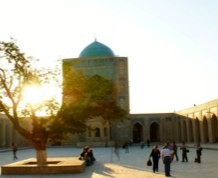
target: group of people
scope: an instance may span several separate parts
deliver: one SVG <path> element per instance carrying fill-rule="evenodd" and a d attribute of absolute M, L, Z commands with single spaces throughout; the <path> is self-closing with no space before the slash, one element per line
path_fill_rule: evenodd
<path fill-rule="evenodd" d="M 157 145 L 155 145 L 151 152 L 149 156 L 149 160 L 152 159 L 153 167 L 153 173 L 158 172 L 158 167 L 160 157 L 161 158 L 164 164 L 165 175 L 166 177 L 170 177 L 170 169 L 171 163 L 176 157 L 176 161 L 179 161 L 178 155 L 177 153 L 178 147 L 174 141 L 172 144 L 168 143 L 166 143 L 161 151 L 159 150 Z M 189 150 L 186 145 L 185 142 L 182 142 L 182 144 L 180 148 L 181 151 L 182 149 L 182 162 L 188 162 L 188 158 L 187 154 L 189 151 Z M 195 162 L 201 163 L 201 156 L 202 148 L 199 143 L 196 146 L 196 155 Z"/>
<path fill-rule="evenodd" d="M 96 160 L 94 156 L 93 150 L 88 146 L 85 146 L 83 149 L 82 153 L 80 155 L 79 159 L 81 160 L 85 160 L 86 164 L 86 166 L 88 166 L 92 165 L 95 161 Z"/>

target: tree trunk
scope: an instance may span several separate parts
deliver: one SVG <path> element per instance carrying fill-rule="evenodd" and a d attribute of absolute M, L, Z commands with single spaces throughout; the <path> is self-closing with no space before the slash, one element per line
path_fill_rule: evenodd
<path fill-rule="evenodd" d="M 37 165 L 39 166 L 43 166 L 47 165 L 47 153 L 46 149 L 42 150 L 44 149 L 36 149 L 36 155 Z"/>

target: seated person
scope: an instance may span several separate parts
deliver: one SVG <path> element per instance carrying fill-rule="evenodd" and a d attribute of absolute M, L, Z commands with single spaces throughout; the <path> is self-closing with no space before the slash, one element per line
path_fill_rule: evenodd
<path fill-rule="evenodd" d="M 85 160 L 86 161 L 86 165 L 89 166 L 94 162 L 92 161 L 91 160 L 91 156 L 89 155 L 91 155 L 89 151 L 90 150 L 88 146 L 85 146 L 83 149 L 82 153 L 80 155 L 79 159 L 81 160 Z"/>
<path fill-rule="evenodd" d="M 82 154 L 81 152 L 79 159 L 81 160 L 85 160 L 85 159 L 87 155 L 87 150 L 88 152 L 89 148 L 90 147 L 86 146 L 83 148 Z"/>
<path fill-rule="evenodd" d="M 88 152 L 87 157 L 91 158 L 90 159 L 90 163 L 93 164 L 95 160 L 96 160 L 94 156 L 93 151 L 92 149 L 88 149 L 88 150 L 87 154 Z"/>

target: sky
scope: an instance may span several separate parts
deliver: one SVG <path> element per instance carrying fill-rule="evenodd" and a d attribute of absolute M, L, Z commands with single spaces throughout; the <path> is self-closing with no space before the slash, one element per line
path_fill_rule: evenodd
<path fill-rule="evenodd" d="M 16 39 L 18 45 L 23 52 L 27 55 L 39 59 L 41 64 L 51 66 L 58 60 L 65 58 L 76 58 L 87 45 L 93 42 L 95 38 L 100 42 L 110 47 L 117 56 L 128 57 L 129 69 L 130 113 L 157 113 L 174 112 L 210 101 L 218 98 L 218 12 L 218 0 L 18 0 L 0 0 L 0 41 L 7 41 L 11 38 Z"/>

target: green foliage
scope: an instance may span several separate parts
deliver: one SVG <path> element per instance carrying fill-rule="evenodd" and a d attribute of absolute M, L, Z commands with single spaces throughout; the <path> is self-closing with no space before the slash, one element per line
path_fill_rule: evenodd
<path fill-rule="evenodd" d="M 89 78 L 88 77 L 87 84 L 86 91 L 85 91 L 89 97 L 90 103 L 90 107 L 88 113 L 93 117 L 100 116 L 104 118 L 105 120 L 112 121 L 125 119 L 127 114 L 127 111 L 123 109 L 117 104 L 116 97 L 116 90 L 115 90 L 113 82 L 98 75 L 96 75 Z"/>
<path fill-rule="evenodd" d="M 91 76 L 91 77 L 83 75 L 77 72 L 72 68 L 70 69 L 68 65 L 65 69 L 64 76 L 65 76 L 63 86 L 64 101 L 63 106 L 58 115 L 63 118 L 64 122 L 68 125 L 69 130 L 73 132 L 80 132 L 85 131 L 84 128 L 86 128 L 86 121 L 95 117 L 100 117 L 109 122 L 118 121 L 125 119 L 127 115 L 127 111 L 118 106 L 116 99 L 116 91 L 113 82 L 98 75 Z"/>
<path fill-rule="evenodd" d="M 40 86 L 46 83 L 55 82 L 55 80 L 51 80 L 52 78 L 55 79 L 55 72 L 47 70 L 40 70 L 35 68 L 32 64 L 35 60 L 24 55 L 14 41 L 9 42 L 0 42 L 0 110 L 10 119 L 13 124 L 15 129 L 37 148 L 40 149 L 45 149 L 45 146 L 48 140 L 54 137 L 60 133 L 51 130 L 53 123 L 51 118 L 56 117 L 57 112 L 61 105 L 53 98 L 45 101 L 38 104 L 33 105 L 29 103 L 23 103 L 23 94 L 24 88 L 28 85 L 35 85 Z M 49 117 L 41 118 L 36 114 L 40 111 L 44 111 Z M 28 127 L 31 123 L 33 127 Z"/>

